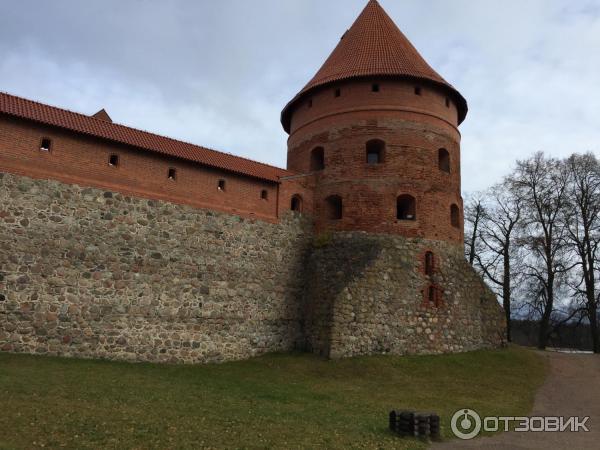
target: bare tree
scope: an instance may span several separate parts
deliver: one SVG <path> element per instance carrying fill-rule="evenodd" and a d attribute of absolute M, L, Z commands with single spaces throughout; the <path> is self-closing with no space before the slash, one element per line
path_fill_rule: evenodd
<path fill-rule="evenodd" d="M 518 267 L 518 254 L 521 248 L 513 246 L 522 214 L 522 200 L 516 194 L 509 181 L 505 181 L 489 189 L 488 201 L 479 222 L 478 238 L 482 245 L 482 250 L 476 253 L 475 257 L 479 268 L 495 289 L 502 300 L 507 324 L 507 339 L 511 341 L 511 305 L 514 280 L 519 272 Z"/>
<path fill-rule="evenodd" d="M 525 275 L 530 278 L 530 304 L 540 314 L 540 323 L 538 341 L 538 346 L 541 350 L 546 348 L 551 330 L 550 325 L 555 306 L 557 291 L 569 268 L 566 263 L 566 228 L 564 218 L 567 187 L 567 178 L 563 163 L 557 159 L 544 157 L 543 153 L 538 153 L 529 159 L 517 162 L 517 167 L 510 181 L 516 196 L 521 199 L 524 228 L 523 243 L 530 254 L 524 263 Z"/>
<path fill-rule="evenodd" d="M 566 219 L 569 245 L 576 256 L 577 277 L 573 287 L 577 296 L 584 300 L 584 310 L 589 321 L 592 341 L 592 346 L 594 353 L 600 353 L 600 339 L 598 331 L 598 311 L 599 291 L 597 284 L 600 277 L 600 266 L 598 265 L 600 240 L 600 163 L 592 153 L 582 155 L 575 154 L 566 160 L 566 167 L 568 175 L 568 182 L 567 195 L 568 201 Z"/>
<path fill-rule="evenodd" d="M 464 211 L 465 229 L 465 257 L 473 267 L 478 250 L 478 236 L 480 223 L 484 212 L 484 198 L 482 193 L 475 193 L 467 199 Z"/>

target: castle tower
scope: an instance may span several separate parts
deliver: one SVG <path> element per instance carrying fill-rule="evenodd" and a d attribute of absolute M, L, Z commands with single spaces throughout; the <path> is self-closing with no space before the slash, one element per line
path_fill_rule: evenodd
<path fill-rule="evenodd" d="M 283 109 L 281 120 L 288 134 L 288 169 L 313 192 L 312 209 L 317 235 L 306 268 L 308 282 L 304 299 L 303 344 L 309 350 L 332 358 L 378 353 L 405 354 L 451 352 L 499 345 L 503 342 L 501 310 L 495 297 L 465 260 L 463 252 L 463 221 L 460 172 L 460 134 L 457 128 L 467 115 L 467 103 L 460 93 L 431 68 L 397 27 L 376 0 L 371 0 L 315 76 Z"/>
<path fill-rule="evenodd" d="M 288 169 L 298 174 L 304 174 L 314 186 L 314 213 L 317 230 L 365 231 L 461 243 L 463 238 L 463 222 L 460 174 L 460 134 L 457 127 L 466 118 L 467 104 L 462 95 L 432 69 L 397 27 L 376 0 L 371 0 L 313 79 L 289 102 L 282 112 L 282 126 L 290 134 L 288 142 Z"/>

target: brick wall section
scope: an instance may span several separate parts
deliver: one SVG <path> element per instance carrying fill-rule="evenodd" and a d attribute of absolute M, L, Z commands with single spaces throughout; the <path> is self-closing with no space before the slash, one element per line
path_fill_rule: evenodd
<path fill-rule="evenodd" d="M 293 197 L 299 197 L 301 201 L 301 207 L 300 212 L 308 218 L 311 218 L 314 210 L 314 177 L 301 175 L 282 179 L 279 188 L 279 194 L 280 198 L 279 205 L 279 214 L 285 215 L 291 208 L 291 201 Z"/>
<path fill-rule="evenodd" d="M 301 337 L 301 301 L 304 284 L 302 277 L 306 250 L 311 236 L 311 224 L 301 215 L 287 213 L 278 225 L 175 204 L 129 197 L 117 193 L 0 173 L 0 351 L 130 360 L 189 363 L 241 359 L 267 352 L 292 350 Z"/>
<path fill-rule="evenodd" d="M 294 188 L 305 189 L 294 180 L 287 181 L 283 196 L 279 191 L 279 184 L 210 168 L 183 160 L 165 157 L 145 151 L 64 130 L 6 116 L 0 114 L 0 170 L 38 178 L 59 180 L 64 182 L 102 188 L 133 195 L 185 204 L 273 222 L 278 220 L 279 212 L 284 213 L 289 209 L 289 200 L 296 192 Z M 50 138 L 52 143 L 50 152 L 39 151 L 42 138 Z M 110 167 L 108 163 L 111 154 L 119 155 L 119 167 Z M 167 179 L 170 167 L 176 169 L 176 180 Z M 227 181 L 225 191 L 217 190 L 220 179 Z M 261 199 L 262 190 L 267 190 L 267 199 Z"/>
<path fill-rule="evenodd" d="M 292 115 L 290 135 L 300 132 L 301 128 L 314 121 L 330 115 L 338 115 L 346 111 L 379 111 L 387 109 L 399 111 L 413 112 L 428 116 L 432 119 L 446 121 L 451 127 L 456 128 L 458 120 L 458 112 L 451 95 L 447 91 L 440 87 L 424 81 L 404 81 L 397 79 L 372 78 L 334 82 L 304 95 L 303 100 L 297 104 Z M 376 83 L 379 87 L 379 92 L 372 92 L 372 85 Z M 421 88 L 421 95 L 415 95 L 415 87 Z M 340 97 L 335 97 L 336 89 L 340 89 Z M 450 102 L 446 107 L 446 98 Z M 313 106 L 308 107 L 311 101 Z M 418 120 L 427 120 L 425 117 Z"/>
<path fill-rule="evenodd" d="M 357 230 L 380 233 L 387 233 L 462 243 L 462 201 L 460 191 L 460 135 L 457 129 L 457 109 L 442 88 L 420 83 L 384 80 L 364 80 L 329 85 L 306 97 L 293 112 L 291 133 L 288 143 L 288 168 L 297 173 L 310 173 L 310 154 L 313 149 L 320 146 L 325 149 L 325 169 L 315 175 L 314 212 L 318 230 Z M 396 221 L 396 198 L 404 194 L 412 195 L 417 200 L 416 221 Z M 380 164 L 366 164 L 366 143 L 372 139 L 380 139 L 386 143 L 384 162 Z M 331 195 L 339 195 L 343 200 L 343 219 L 335 221 L 329 220 L 325 213 L 325 199 Z M 450 153 L 450 174 L 438 168 L 438 152 L 442 147 Z M 450 219 L 450 207 L 454 204 L 459 207 L 460 214 L 459 227 L 452 226 Z M 372 92 L 371 87 L 376 81 L 380 92 Z M 414 90 L 418 86 L 422 95 L 416 95 Z M 335 89 L 340 89 L 340 97 L 335 97 Z"/>

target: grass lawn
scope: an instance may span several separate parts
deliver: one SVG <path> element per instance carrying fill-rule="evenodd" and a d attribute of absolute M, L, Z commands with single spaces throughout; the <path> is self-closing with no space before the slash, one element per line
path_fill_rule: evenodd
<path fill-rule="evenodd" d="M 425 448 L 425 444 L 417 440 L 396 438 L 387 431 L 387 414 L 393 408 L 432 411 L 442 415 L 443 434 L 450 437 L 449 422 L 452 412 L 463 407 L 470 407 L 483 414 L 523 415 L 529 412 L 535 389 L 542 383 L 546 369 L 544 361 L 533 351 L 513 347 L 503 350 L 451 355 L 407 357 L 381 356 L 328 361 L 306 354 L 274 354 L 247 361 L 205 366 L 171 366 L 63 359 L 22 355 L 0 354 L 0 449 L 61 448 L 301 448 Z"/>

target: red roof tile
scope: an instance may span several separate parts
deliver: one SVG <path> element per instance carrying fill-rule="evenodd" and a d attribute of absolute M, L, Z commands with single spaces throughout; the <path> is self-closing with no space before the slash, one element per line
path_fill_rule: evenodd
<path fill-rule="evenodd" d="M 283 176 L 288 176 L 292 173 L 283 169 L 206 148 L 117 124 L 98 118 L 69 111 L 0 92 L 0 113 L 66 129 L 75 132 L 115 142 L 129 145 L 140 149 L 178 158 L 227 171 L 260 179 L 276 182 Z"/>
<path fill-rule="evenodd" d="M 431 68 L 376 0 L 370 0 L 351 28 L 345 33 L 340 42 L 315 76 L 286 106 L 282 113 L 282 124 L 289 133 L 292 106 L 301 96 L 314 88 L 338 81 L 353 78 L 379 76 L 386 76 L 421 79 L 430 81 L 446 87 L 451 91 L 459 106 L 459 124 L 465 118 L 467 110 L 466 101 L 458 91 Z"/>

